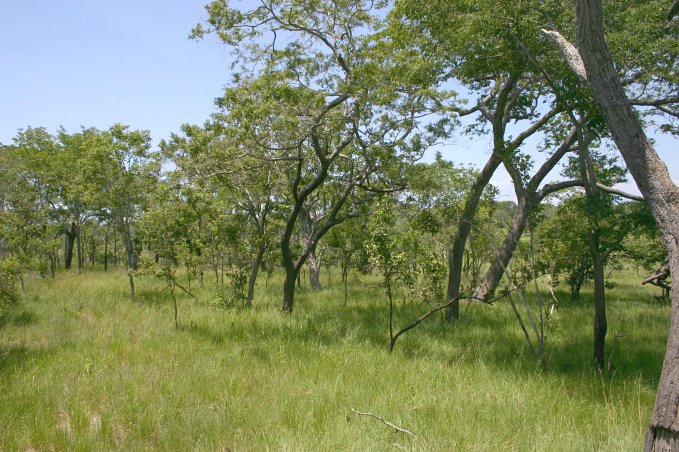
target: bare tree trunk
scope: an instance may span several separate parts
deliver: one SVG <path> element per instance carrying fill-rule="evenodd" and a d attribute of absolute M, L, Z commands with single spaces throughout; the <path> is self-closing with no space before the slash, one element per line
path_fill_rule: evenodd
<path fill-rule="evenodd" d="M 292 312 L 294 304 L 295 290 L 295 283 L 297 279 L 300 270 L 293 265 L 292 267 L 286 267 L 286 272 L 283 289 L 283 303 L 282 310 L 285 312 Z"/>
<path fill-rule="evenodd" d="M 605 290 L 604 257 L 599 248 L 599 233 L 598 229 L 589 232 L 589 236 L 590 250 L 592 255 L 594 271 L 594 363 L 597 370 L 602 371 L 605 365 L 605 339 L 607 332 L 607 323 L 605 297 Z"/>
<path fill-rule="evenodd" d="M 310 251 L 308 258 L 309 263 L 310 283 L 313 291 L 317 292 L 322 290 L 322 287 L 320 279 L 320 258 L 317 257 L 315 251 Z"/>
<path fill-rule="evenodd" d="M 125 244 L 127 256 L 127 266 L 129 278 L 130 290 L 130 297 L 132 301 L 134 301 L 135 291 L 133 271 L 137 269 L 137 257 L 132 239 L 132 235 L 131 226 L 129 220 L 125 220 Z"/>
<path fill-rule="evenodd" d="M 108 252 L 109 236 L 108 231 L 105 235 L 104 250 L 104 270 L 107 271 L 108 267 Z"/>
<path fill-rule="evenodd" d="M 485 300 L 491 296 L 502 278 L 504 272 L 512 258 L 514 252 L 525 229 L 531 208 L 528 201 L 524 195 L 523 199 L 518 200 L 517 208 L 506 236 L 495 257 L 482 282 L 476 290 L 474 296 L 475 299 Z"/>
<path fill-rule="evenodd" d="M 246 300 L 246 305 L 251 307 L 254 297 L 254 292 L 256 280 L 260 267 L 264 254 L 266 250 L 266 246 L 264 243 L 260 243 L 257 253 L 252 263 L 248 283 L 248 290 Z"/>
<path fill-rule="evenodd" d="M 670 273 L 679 276 L 679 190 L 672 180 L 665 164 L 659 157 L 647 137 L 637 116 L 628 101 L 618 78 L 611 55 L 606 46 L 603 31 L 603 17 L 601 0 L 576 0 L 576 35 L 579 53 L 586 72 L 586 80 L 594 99 L 602 112 L 616 144 L 641 193 L 646 200 L 661 232 L 668 254 Z M 672 291 L 672 310 L 667 347 L 653 413 L 646 438 L 645 451 L 676 450 L 679 446 L 679 387 L 676 383 L 679 379 L 679 291 Z M 570 63 L 577 70 L 576 64 Z"/>
<path fill-rule="evenodd" d="M 71 223 L 70 231 L 67 230 L 65 233 L 64 261 L 64 266 L 66 270 L 70 269 L 72 265 L 73 252 L 77 230 L 75 222 Z"/>
<path fill-rule="evenodd" d="M 83 257 L 82 242 L 82 237 L 80 224 L 77 225 L 76 242 L 77 254 L 78 268 L 78 272 L 82 274 L 84 267 Z"/>
<path fill-rule="evenodd" d="M 453 302 L 446 308 L 445 315 L 446 320 L 457 320 L 459 317 L 459 298 L 465 245 L 470 234 L 474 217 L 476 212 L 484 190 L 495 171 L 501 163 L 499 156 L 494 153 L 493 154 L 477 177 L 468 193 L 464 208 L 454 240 L 452 248 L 449 252 L 448 256 L 449 278 L 446 299 L 446 303 Z"/>

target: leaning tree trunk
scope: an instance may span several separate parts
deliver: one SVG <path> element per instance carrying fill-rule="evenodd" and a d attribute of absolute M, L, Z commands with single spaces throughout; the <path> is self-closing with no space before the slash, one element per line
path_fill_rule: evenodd
<path fill-rule="evenodd" d="M 248 282 L 248 290 L 246 300 L 246 305 L 251 307 L 254 297 L 254 292 L 256 281 L 261 264 L 262 260 L 266 250 L 266 243 L 260 243 L 256 254 L 251 266 L 251 269 Z"/>
<path fill-rule="evenodd" d="M 484 190 L 501 161 L 498 155 L 495 152 L 488 161 L 474 182 L 467 197 L 461 219 L 448 257 L 449 277 L 446 299 L 446 303 L 451 303 L 446 309 L 445 317 L 448 321 L 459 319 L 459 296 L 461 281 L 465 245 L 471 231 L 473 220 L 475 215 Z"/>
<path fill-rule="evenodd" d="M 576 0 L 576 36 L 583 69 L 580 74 L 585 77 L 594 99 L 602 112 L 616 144 L 641 193 L 646 200 L 659 228 L 668 253 L 670 273 L 679 276 L 679 190 L 672 180 L 665 164 L 659 157 L 644 132 L 641 123 L 629 103 L 616 73 L 612 58 L 604 40 L 602 7 L 601 0 Z M 679 450 L 679 387 L 676 383 L 679 379 L 679 291 L 672 291 L 672 310 L 667 347 L 653 414 L 646 437 L 645 451 Z M 577 58 L 570 64 L 578 71 Z"/>
<path fill-rule="evenodd" d="M 507 234 L 496 255 L 482 282 L 476 290 L 474 294 L 474 299 L 485 300 L 491 297 L 511 260 L 514 252 L 525 229 L 531 208 L 529 201 L 525 195 L 523 198 L 518 200 L 517 209 L 514 215 Z"/>

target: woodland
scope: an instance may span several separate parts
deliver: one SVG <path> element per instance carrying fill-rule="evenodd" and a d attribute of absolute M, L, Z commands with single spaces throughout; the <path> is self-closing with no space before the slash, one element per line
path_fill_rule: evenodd
<path fill-rule="evenodd" d="M 376 1 L 261 0 L 249 6 L 217 0 L 206 5 L 207 20 L 191 30 L 191 40 L 216 39 L 232 50 L 235 62 L 213 115 L 200 125 L 186 124 L 155 146 L 150 132 L 123 125 L 52 133 L 37 125 L 18 130 L 12 142 L 0 147 L 0 449 L 286 449 L 639 450 L 679 450 L 679 314 L 679 296 L 671 288 L 671 275 L 679 270 L 679 190 L 646 133 L 677 138 L 679 111 L 679 2 L 666 0 Z M 446 145 L 468 136 L 486 138 L 483 167 L 458 164 Z M 491 180 L 501 167 L 511 177 L 516 201 L 500 201 Z M 628 180 L 637 184 L 639 195 L 616 188 Z"/>

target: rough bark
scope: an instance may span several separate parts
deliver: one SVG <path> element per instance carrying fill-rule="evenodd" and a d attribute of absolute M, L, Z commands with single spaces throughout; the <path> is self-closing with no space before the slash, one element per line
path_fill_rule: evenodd
<path fill-rule="evenodd" d="M 576 0 L 576 35 L 579 53 L 586 69 L 587 84 L 608 125 L 614 140 L 624 159 L 641 193 L 646 200 L 659 228 L 668 253 L 670 273 L 679 275 L 679 189 L 672 181 L 666 166 L 659 157 L 646 135 L 639 120 L 626 97 L 616 73 L 612 58 L 604 40 L 602 7 L 601 0 Z M 672 293 L 672 310 L 667 347 L 653 414 L 646 437 L 645 451 L 676 450 L 679 443 L 679 387 L 676 383 L 679 379 L 679 290 Z"/>

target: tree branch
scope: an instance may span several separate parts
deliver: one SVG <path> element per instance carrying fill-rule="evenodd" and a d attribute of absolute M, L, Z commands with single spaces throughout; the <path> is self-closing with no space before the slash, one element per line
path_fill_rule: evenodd
<path fill-rule="evenodd" d="M 417 437 L 413 433 L 390 422 L 381 417 L 371 413 L 367 412 L 362 412 L 358 411 L 351 407 L 351 411 L 356 414 L 359 415 L 372 417 L 379 420 L 388 426 L 400 432 L 405 433 L 414 437 Z"/>
<path fill-rule="evenodd" d="M 580 55 L 576 47 L 572 44 L 557 31 L 542 29 L 543 34 L 559 48 L 565 57 L 568 64 L 581 81 L 585 82 L 587 80 L 587 76 L 584 64 Z"/>

